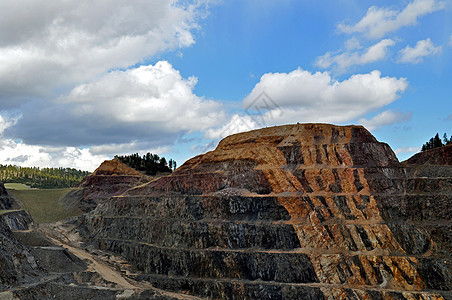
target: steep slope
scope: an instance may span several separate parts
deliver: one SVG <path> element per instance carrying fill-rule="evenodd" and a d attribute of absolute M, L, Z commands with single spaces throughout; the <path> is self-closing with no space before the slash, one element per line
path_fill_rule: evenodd
<path fill-rule="evenodd" d="M 4 290 L 12 286 L 25 283 L 25 282 L 36 281 L 43 274 L 43 270 L 39 268 L 33 255 L 31 254 L 29 249 L 20 243 L 17 239 L 13 237 L 10 229 L 4 219 L 5 218 L 0 217 L 0 291 Z"/>
<path fill-rule="evenodd" d="M 13 197 L 9 195 L 3 183 L 0 182 L 0 210 L 7 210 L 14 209 L 18 209 L 20 206 L 17 202 Z"/>
<path fill-rule="evenodd" d="M 445 177 L 428 179 L 417 177 L 415 167 L 401 165 L 388 145 L 379 142 L 362 126 L 336 126 L 324 124 L 301 124 L 268 128 L 230 136 L 222 141 L 215 150 L 191 159 L 171 175 L 129 190 L 121 196 L 115 196 L 103 202 L 90 214 L 85 215 L 82 223 L 87 231 L 86 237 L 102 249 L 122 255 L 144 273 L 140 278 L 149 281 L 156 287 L 205 297 L 239 299 L 439 299 L 450 298 L 452 282 L 450 251 L 451 231 L 449 210 L 438 211 L 434 208 L 448 209 L 452 191 L 450 167 L 444 167 Z"/>
<path fill-rule="evenodd" d="M 408 159 L 405 163 L 409 164 L 436 165 L 452 165 L 452 144 L 442 147 L 434 148 L 416 154 L 412 157 Z"/>
<path fill-rule="evenodd" d="M 67 194 L 63 201 L 67 206 L 80 208 L 83 211 L 87 212 L 95 208 L 98 203 L 112 196 L 121 194 L 132 187 L 148 182 L 150 178 L 131 168 L 115 159 L 105 161 L 91 174 L 83 179 L 79 185 L 79 189 L 73 191 Z"/>

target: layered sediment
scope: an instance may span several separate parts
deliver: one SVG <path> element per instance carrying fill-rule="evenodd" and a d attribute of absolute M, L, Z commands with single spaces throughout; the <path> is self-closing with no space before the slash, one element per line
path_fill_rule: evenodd
<path fill-rule="evenodd" d="M 416 154 L 412 157 L 403 163 L 410 164 L 433 165 L 447 165 L 452 166 L 452 144 L 442 147 L 434 148 Z"/>
<path fill-rule="evenodd" d="M 421 164 L 400 164 L 388 145 L 378 141 L 362 126 L 336 126 L 324 124 L 301 124 L 268 128 L 230 136 L 222 141 L 215 150 L 189 160 L 171 175 L 131 189 L 123 194 L 101 201 L 95 210 L 82 218 L 81 225 L 86 238 L 102 250 L 111 251 L 124 257 L 143 273 L 135 279 L 151 282 L 154 287 L 208 298 L 254 299 L 450 299 L 452 283 L 451 259 L 452 231 L 449 206 L 452 196 L 452 168 L 447 165 L 428 168 Z"/>
<path fill-rule="evenodd" d="M 69 192 L 62 201 L 69 207 L 73 207 L 81 210 L 87 212 L 95 208 L 97 204 L 113 196 L 122 194 L 127 190 L 138 185 L 151 181 L 151 178 L 122 163 L 116 159 L 105 161 L 91 174 L 83 179 L 76 190 Z"/>
<path fill-rule="evenodd" d="M 6 218 L 2 215 L 0 215 L 0 291 L 4 290 L 9 287 L 22 284 L 28 282 L 38 280 L 39 276 L 43 274 L 43 270 L 38 265 L 34 257 L 28 248 L 21 243 L 14 237 L 10 228 L 7 223 Z"/>

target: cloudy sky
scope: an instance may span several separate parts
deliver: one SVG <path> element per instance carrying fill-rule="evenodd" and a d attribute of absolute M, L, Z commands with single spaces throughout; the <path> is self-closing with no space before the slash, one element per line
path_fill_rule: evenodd
<path fill-rule="evenodd" d="M 0 163 L 44 167 L 72 167 L 92 171 L 105 159 L 121 154 L 153 152 L 177 160 L 180 164 L 190 157 L 212 149 L 222 137 L 232 133 L 261 127 L 300 122 L 323 122 L 339 124 L 364 124 L 379 140 L 389 143 L 401 160 L 417 152 L 422 144 L 437 132 L 452 134 L 452 0 L 406 0 L 400 1 L 372 0 L 183 0 L 101 0 L 97 1 L 77 0 L 1 0 L 0 8 Z"/>

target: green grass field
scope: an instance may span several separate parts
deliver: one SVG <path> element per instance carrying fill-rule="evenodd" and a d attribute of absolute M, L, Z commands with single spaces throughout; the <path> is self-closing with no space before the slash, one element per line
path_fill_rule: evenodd
<path fill-rule="evenodd" d="M 4 186 L 9 190 L 13 190 L 11 189 L 18 190 L 29 190 L 30 188 L 31 187 L 21 183 L 5 183 Z"/>
<path fill-rule="evenodd" d="M 61 189 L 29 189 L 8 189 L 9 193 L 22 203 L 22 208 L 29 212 L 37 224 L 45 223 L 49 223 L 61 220 L 65 218 L 82 214 L 81 210 L 75 209 L 68 209 L 64 207 L 61 200 L 67 193 L 73 189 L 69 188 Z"/>

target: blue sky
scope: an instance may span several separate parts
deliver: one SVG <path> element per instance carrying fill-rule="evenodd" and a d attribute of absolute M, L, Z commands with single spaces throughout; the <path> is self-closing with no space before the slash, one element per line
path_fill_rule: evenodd
<path fill-rule="evenodd" d="M 325 122 L 339 124 L 363 124 L 381 141 L 387 142 L 403 161 L 417 151 L 436 132 L 452 134 L 452 103 L 450 95 L 452 72 L 452 2 L 435 0 L 381 1 L 230 0 L 226 1 L 104 1 L 95 5 L 87 1 L 68 1 L 63 4 L 55 0 L 43 5 L 36 1 L 26 6 L 17 0 L 0 3 L 1 25 L 5 29 L 0 37 L 0 163 L 24 165 L 73 167 L 92 170 L 103 160 L 118 154 L 154 152 L 175 159 L 180 163 L 193 156 L 212 149 L 220 139 L 229 134 L 254 128 L 300 122 Z M 263 103 L 266 107 L 257 112 L 256 108 Z"/>

